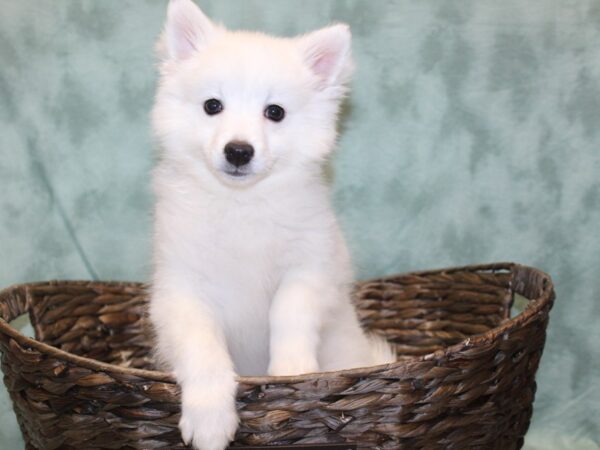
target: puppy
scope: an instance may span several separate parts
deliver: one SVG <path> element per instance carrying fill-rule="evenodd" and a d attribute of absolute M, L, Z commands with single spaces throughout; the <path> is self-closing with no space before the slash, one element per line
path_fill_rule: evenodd
<path fill-rule="evenodd" d="M 153 127 L 162 151 L 152 179 L 155 195 L 154 264 L 150 316 L 156 331 L 158 357 L 172 370 L 182 389 L 182 413 L 180 425 L 183 440 L 201 450 L 223 450 L 234 437 L 238 422 L 235 405 L 236 375 L 288 375 L 372 365 L 394 361 L 393 352 L 384 341 L 366 335 L 360 326 L 348 292 L 353 280 L 349 253 L 331 207 L 329 190 L 322 178 L 322 164 L 332 151 L 336 137 L 336 118 L 351 72 L 350 32 L 346 25 L 338 24 L 295 38 L 279 38 L 253 32 L 231 31 L 211 22 L 191 0 L 170 0 L 165 28 L 159 44 L 160 80 L 153 113 Z"/>

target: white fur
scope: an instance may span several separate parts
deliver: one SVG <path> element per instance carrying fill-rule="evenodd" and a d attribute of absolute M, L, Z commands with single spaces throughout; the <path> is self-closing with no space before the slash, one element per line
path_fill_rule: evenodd
<path fill-rule="evenodd" d="M 158 355 L 173 371 L 182 388 L 182 417 L 180 423 L 183 439 L 201 450 L 223 450 L 234 435 L 238 421 L 235 408 L 236 375 L 287 375 L 371 365 L 391 361 L 394 357 L 388 346 L 366 336 L 359 324 L 348 293 L 352 280 L 350 257 L 329 202 L 329 191 L 321 176 L 321 164 L 334 148 L 336 117 L 351 67 L 349 29 L 344 25 L 335 25 L 295 39 L 277 38 L 250 32 L 231 32 L 210 22 L 190 0 L 171 0 L 161 46 L 161 77 L 153 115 L 153 127 L 163 150 L 154 174 L 155 206 L 155 266 L 150 314 L 158 336 Z M 245 177 L 235 178 L 225 173 L 224 145 L 233 140 L 244 140 L 256 150 Z M 265 106 L 276 103 L 287 111 L 284 120 L 276 124 L 262 116 Z M 219 98 L 225 107 L 221 113 L 210 117 L 202 110 L 205 99 Z"/>

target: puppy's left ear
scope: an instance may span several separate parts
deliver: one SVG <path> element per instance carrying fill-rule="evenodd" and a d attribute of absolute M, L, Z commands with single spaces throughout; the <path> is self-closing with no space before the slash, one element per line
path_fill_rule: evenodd
<path fill-rule="evenodd" d="M 351 34 L 348 25 L 344 24 L 337 24 L 313 32 L 298 38 L 298 43 L 300 47 L 304 60 L 311 70 L 319 78 L 319 87 L 324 88 L 334 86 L 342 86 L 349 81 L 353 66 L 351 55 Z"/>

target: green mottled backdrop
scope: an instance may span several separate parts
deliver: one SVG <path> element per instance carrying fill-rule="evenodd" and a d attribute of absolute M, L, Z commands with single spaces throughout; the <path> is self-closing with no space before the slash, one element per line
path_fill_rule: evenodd
<path fill-rule="evenodd" d="M 301 33 L 337 20 L 351 24 L 358 70 L 338 152 L 333 162 L 335 200 L 361 277 L 426 268 L 508 259 L 546 269 L 556 281 L 558 300 L 552 314 L 548 344 L 541 366 L 533 421 L 526 449 L 599 449 L 600 439 L 600 2 L 592 0 L 362 1 L 284 0 L 201 0 L 206 13 L 232 27 L 254 28 L 285 35 Z M 51 278 L 147 279 L 149 269 L 151 200 L 147 183 L 154 153 L 147 122 L 155 83 L 153 43 L 161 28 L 166 0 L 0 0 L 0 285 Z M 2 389 L 0 397 L 0 448 L 10 450 L 23 447 L 8 399 Z"/>

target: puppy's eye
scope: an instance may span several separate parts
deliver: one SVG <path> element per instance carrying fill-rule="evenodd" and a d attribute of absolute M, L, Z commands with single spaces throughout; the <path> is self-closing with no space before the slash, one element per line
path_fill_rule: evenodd
<path fill-rule="evenodd" d="M 275 122 L 280 122 L 285 116 L 285 111 L 281 106 L 273 104 L 274 105 L 270 105 L 265 108 L 264 115 L 266 118 Z"/>
<path fill-rule="evenodd" d="M 207 115 L 214 115 L 220 113 L 223 109 L 223 104 L 219 100 L 212 98 L 207 100 L 206 100 L 204 104 L 204 109 Z"/>

